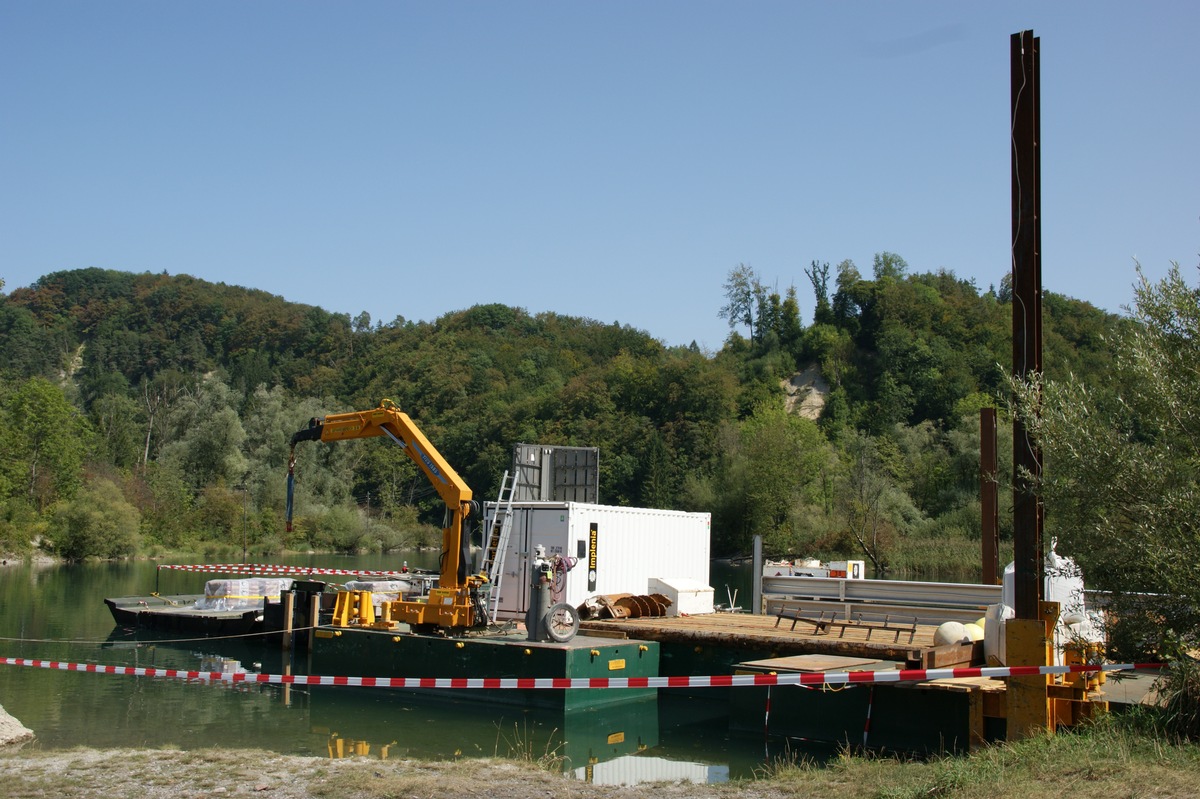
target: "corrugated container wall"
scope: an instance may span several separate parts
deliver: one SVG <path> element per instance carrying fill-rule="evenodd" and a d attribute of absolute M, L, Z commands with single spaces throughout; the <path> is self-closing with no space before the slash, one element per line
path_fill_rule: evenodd
<path fill-rule="evenodd" d="M 520 443 L 514 447 L 513 468 L 514 476 L 513 499 L 518 502 L 538 501 L 599 503 L 599 449 L 594 447 L 573 447 L 557 445 L 541 445 Z"/>
<path fill-rule="evenodd" d="M 528 607 L 530 592 L 530 565 L 535 547 L 544 546 L 546 554 L 575 559 L 575 565 L 557 588 L 554 600 L 578 606 L 586 599 L 597 594 L 647 594 L 650 578 L 686 578 L 708 585 L 711 514 L 573 503 L 526 502 L 513 504 L 513 526 L 503 565 L 498 616 L 509 618 L 521 617 Z M 496 504 L 487 503 L 484 528 L 489 529 Z"/>

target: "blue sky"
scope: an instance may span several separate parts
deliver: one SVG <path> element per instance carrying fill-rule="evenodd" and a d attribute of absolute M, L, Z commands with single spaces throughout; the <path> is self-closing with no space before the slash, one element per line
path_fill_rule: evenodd
<path fill-rule="evenodd" d="M 719 349 L 730 328 L 718 315 L 728 271 L 745 262 L 781 291 L 796 284 L 806 324 L 814 301 L 802 269 L 812 261 L 853 260 L 866 274 L 877 251 L 900 253 L 915 272 L 949 269 L 987 289 L 1009 270 L 1009 36 L 1031 27 L 1042 42 L 1043 279 L 1046 288 L 1116 311 L 1132 302 L 1135 257 L 1153 279 L 1177 260 L 1193 283 L 1200 250 L 1200 5 L 1190 2 L 649 2 L 80 2 L 0 0 L 0 275 L 8 292 L 49 272 L 84 267 L 192 274 L 375 320 L 432 320 L 446 312 L 489 301 L 631 325 L 667 342 Z"/>

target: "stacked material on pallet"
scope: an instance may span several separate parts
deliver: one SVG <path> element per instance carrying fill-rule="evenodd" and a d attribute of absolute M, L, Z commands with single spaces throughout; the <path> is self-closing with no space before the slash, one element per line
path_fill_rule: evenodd
<path fill-rule="evenodd" d="M 211 580 L 206 583 L 204 596 L 194 603 L 195 609 L 220 611 L 235 610 L 249 610 L 263 606 L 264 601 L 277 602 L 281 593 L 290 590 L 293 580 L 289 578 L 248 578 L 242 579 Z"/>

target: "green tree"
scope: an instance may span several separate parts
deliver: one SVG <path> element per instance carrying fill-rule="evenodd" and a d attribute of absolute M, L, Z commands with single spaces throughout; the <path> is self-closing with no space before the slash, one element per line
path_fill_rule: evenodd
<path fill-rule="evenodd" d="M 828 262 L 821 263 L 814 259 L 810 266 L 804 269 L 804 273 L 808 278 L 812 286 L 815 302 L 813 325 L 826 325 L 833 324 L 834 318 L 832 306 L 830 301 L 828 284 L 830 267 Z"/>
<path fill-rule="evenodd" d="M 82 467 L 91 444 L 92 430 L 85 417 L 68 401 L 61 388 L 43 378 L 35 377 L 19 385 L 5 400 L 0 419 L 3 425 L 5 445 L 0 467 L 11 489 L 39 510 L 43 510 L 60 498 L 69 498 L 82 483 Z"/>
<path fill-rule="evenodd" d="M 847 431 L 838 443 L 842 461 L 842 470 L 835 489 L 835 502 L 843 528 L 853 541 L 853 546 L 871 562 L 877 575 L 882 576 L 888 572 L 890 552 L 919 516 L 910 499 L 897 484 L 892 454 L 883 448 L 880 441 L 858 431 Z"/>
<path fill-rule="evenodd" d="M 54 332 L 38 324 L 35 316 L 30 310 L 8 301 L 4 296 L 0 294 L 0 373 L 6 373 L 17 379 L 31 377 L 36 375 L 49 376 L 60 366 L 60 347 L 55 340 Z"/>
<path fill-rule="evenodd" d="M 142 434 L 145 428 L 142 410 L 136 400 L 121 394 L 104 394 L 93 401 L 91 415 L 99 444 L 107 460 L 121 468 L 132 468 L 139 463 L 142 452 Z"/>
<path fill-rule="evenodd" d="M 140 515 L 136 508 L 126 500 L 118 486 L 109 480 L 98 480 L 78 492 L 73 498 L 64 500 L 54 507 L 49 534 L 49 541 L 55 553 L 70 561 L 78 561 L 88 557 L 117 558 L 131 556 L 137 549 Z"/>
<path fill-rule="evenodd" d="M 231 485 L 240 481 L 247 471 L 248 463 L 240 448 L 246 435 L 237 411 L 230 405 L 236 399 L 231 390 L 221 381 L 213 378 L 204 382 L 199 389 L 188 394 L 173 411 L 171 421 L 175 431 L 175 440 L 164 448 L 161 460 L 175 466 L 197 491 L 210 484 L 219 481 Z"/>
<path fill-rule="evenodd" d="M 788 413 L 780 406 L 774 404 L 761 408 L 741 425 L 747 462 L 745 488 L 752 511 L 752 533 L 763 535 L 768 551 L 792 553 L 801 548 L 802 532 L 796 524 L 801 508 L 819 501 L 819 489 L 822 470 L 827 461 L 827 445 L 817 425 L 810 420 Z"/>
<path fill-rule="evenodd" d="M 331 509 L 316 520 L 314 545 L 346 553 L 353 553 L 370 544 L 367 527 L 355 508 L 338 507 Z"/>
<path fill-rule="evenodd" d="M 195 495 L 178 470 L 168 464 L 152 463 L 138 472 L 139 490 L 138 506 L 142 515 L 143 540 L 166 546 L 179 548 L 194 544 L 199 533 L 195 509 Z"/>
<path fill-rule="evenodd" d="M 723 553 L 748 552 L 754 535 L 761 535 L 768 550 L 776 554 L 792 553 L 812 545 L 812 531 L 801 526 L 800 520 L 808 516 L 811 506 L 820 506 L 823 479 L 830 459 L 828 443 L 814 421 L 786 413 L 781 403 L 765 402 L 740 424 L 727 423 L 718 427 L 714 435 L 720 456 L 710 476 L 693 473 L 684 478 L 684 505 L 713 512 L 714 548 Z"/>
<path fill-rule="evenodd" d="M 899 280 L 904 278 L 908 271 L 908 264 L 901 256 L 890 252 L 875 253 L 873 264 L 873 273 L 876 281 L 882 281 L 888 279 Z"/>
<path fill-rule="evenodd" d="M 748 326 L 751 340 L 755 340 L 756 297 L 762 293 L 762 286 L 756 271 L 747 264 L 740 264 L 729 272 L 724 288 L 727 302 L 720 310 L 719 316 L 728 320 L 731 330 L 741 323 Z"/>
<path fill-rule="evenodd" d="M 1173 635 L 1195 644 L 1200 624 L 1200 402 L 1200 289 L 1189 287 L 1175 264 L 1164 279 L 1152 285 L 1139 270 L 1132 316 L 1134 323 L 1118 334 L 1113 374 L 1094 384 L 1073 376 L 1016 386 L 1017 409 L 1044 449 L 1046 466 L 1042 485 L 1047 511 L 1047 527 L 1080 564 L 1091 587 L 1112 593 L 1117 619 L 1129 619 L 1147 636 Z"/>

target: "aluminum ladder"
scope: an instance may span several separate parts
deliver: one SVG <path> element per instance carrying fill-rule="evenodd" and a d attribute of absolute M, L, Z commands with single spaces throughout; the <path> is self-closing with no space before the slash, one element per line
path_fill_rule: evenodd
<path fill-rule="evenodd" d="M 505 556 L 512 528 L 512 507 L 517 479 L 517 474 L 505 471 L 498 495 L 495 514 L 493 518 L 485 550 L 482 570 L 488 577 L 490 588 L 487 605 L 487 614 L 490 622 L 495 624 L 498 608 Z"/>

